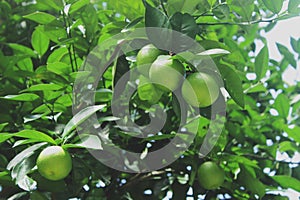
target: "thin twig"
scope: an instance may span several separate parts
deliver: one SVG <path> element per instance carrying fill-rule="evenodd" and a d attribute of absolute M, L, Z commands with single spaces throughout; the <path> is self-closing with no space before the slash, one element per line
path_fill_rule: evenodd
<path fill-rule="evenodd" d="M 163 0 L 160 0 L 160 3 L 163 10 L 166 15 L 167 17 L 168 15 L 167 11 L 163 3 Z"/>

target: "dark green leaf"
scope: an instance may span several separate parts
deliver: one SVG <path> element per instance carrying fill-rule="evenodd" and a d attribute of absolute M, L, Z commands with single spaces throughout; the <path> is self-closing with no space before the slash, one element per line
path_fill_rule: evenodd
<path fill-rule="evenodd" d="M 290 39 L 290 43 L 294 51 L 300 54 L 300 42 L 299 42 L 295 39 L 292 37 Z"/>
<path fill-rule="evenodd" d="M 158 29 L 146 29 L 147 35 L 151 42 L 152 43 L 157 47 L 161 49 L 171 49 L 172 41 L 172 34 L 170 29 L 170 23 L 168 17 L 163 12 L 158 9 L 151 6 L 145 1 L 147 0 L 143 0 L 144 4 L 146 8 L 145 17 L 145 26 L 147 27 L 151 27 L 160 28 Z"/>
<path fill-rule="evenodd" d="M 290 64 L 296 69 L 297 67 L 297 63 L 295 59 L 293 54 L 290 52 L 288 48 L 278 43 L 276 43 L 277 47 L 279 51 Z"/>
<path fill-rule="evenodd" d="M 235 102 L 243 108 L 245 106 L 243 89 L 242 86 L 242 82 L 239 77 L 237 73 L 230 67 L 225 65 L 220 65 L 218 67 L 224 81 L 226 89 Z"/>
<path fill-rule="evenodd" d="M 189 36 L 190 37 L 194 39 L 197 33 L 199 28 L 194 19 L 191 15 L 186 13 L 184 14 L 177 12 L 170 18 L 170 22 L 173 30 L 175 30 Z"/>

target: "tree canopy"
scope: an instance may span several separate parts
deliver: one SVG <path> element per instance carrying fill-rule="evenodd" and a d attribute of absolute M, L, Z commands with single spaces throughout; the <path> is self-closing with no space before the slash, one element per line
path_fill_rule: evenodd
<path fill-rule="evenodd" d="M 279 60 L 270 59 L 267 41 L 260 33 L 272 31 L 278 21 L 300 16 L 300 0 L 200 0 L 63 0 L 1 0 L 0 8 L 0 199 L 128 199 L 207 199 L 289 199 L 284 192 L 291 190 L 300 195 L 300 163 L 293 158 L 300 153 L 299 83 L 288 85 L 282 75 L 289 66 L 297 69 L 300 58 L 300 38 L 290 38 L 290 47 L 277 43 L 277 48 L 282 56 Z M 41 151 L 49 146 L 60 146 L 72 156 L 72 170 L 65 179 L 50 181 L 38 172 L 36 161 Z M 149 43 L 155 50 L 151 54 L 153 59 L 142 57 L 140 62 L 150 62 L 148 67 L 139 68 L 139 50 Z M 195 81 L 194 91 L 200 89 L 189 97 L 190 90 L 183 91 L 184 82 L 198 72 L 205 82 Z M 202 164 L 209 161 L 215 163 L 212 168 L 218 174 L 200 172 Z M 202 95 L 208 91 L 210 99 L 204 105 Z M 206 175 L 219 181 L 205 183 Z M 262 48 L 258 47 L 258 42 L 264 44 Z M 170 68 L 161 68 L 162 63 Z M 199 98 L 194 104 L 193 98 Z"/>

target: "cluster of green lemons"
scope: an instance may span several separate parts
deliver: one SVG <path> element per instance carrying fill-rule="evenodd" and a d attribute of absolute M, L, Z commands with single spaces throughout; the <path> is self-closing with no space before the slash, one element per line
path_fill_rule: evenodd
<path fill-rule="evenodd" d="M 163 93 L 166 92 L 174 91 L 181 86 L 181 93 L 186 102 L 191 105 L 197 107 L 205 107 L 209 106 L 215 102 L 219 95 L 219 86 L 213 77 L 207 73 L 195 72 L 185 77 L 185 68 L 183 64 L 169 55 L 165 55 L 162 51 L 150 44 L 143 47 L 137 54 L 137 68 L 140 73 L 139 81 L 138 94 L 141 99 L 154 103 L 158 101 Z M 43 185 L 52 184 L 45 180 L 58 181 L 66 178 L 72 169 L 72 159 L 68 151 L 59 146 L 51 146 L 44 149 L 39 155 L 36 162 L 41 182 L 47 183 Z M 201 165 L 198 170 L 198 179 L 203 188 L 208 189 L 215 189 L 221 186 L 224 181 L 224 172 L 215 162 L 208 161 Z M 46 180 L 41 179 L 46 177 Z"/>
<path fill-rule="evenodd" d="M 195 107 L 207 107 L 214 103 L 218 98 L 220 89 L 215 79 L 209 74 L 202 72 L 196 72 L 189 74 L 185 79 L 185 67 L 181 62 L 170 55 L 164 55 L 163 52 L 151 44 L 148 44 L 139 50 L 136 59 L 137 68 L 141 75 L 139 79 L 138 94 L 141 100 L 146 100 L 152 103 L 156 103 L 164 92 L 177 90 L 181 85 L 181 92 L 183 97 L 187 103 Z"/>

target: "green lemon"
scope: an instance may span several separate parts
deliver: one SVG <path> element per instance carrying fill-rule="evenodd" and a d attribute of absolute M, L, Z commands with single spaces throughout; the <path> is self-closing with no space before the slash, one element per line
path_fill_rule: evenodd
<path fill-rule="evenodd" d="M 149 103 L 153 104 L 157 103 L 160 99 L 163 93 L 162 91 L 156 88 L 155 84 L 152 84 L 150 80 L 144 76 L 142 74 L 139 78 L 139 83 L 137 91 L 138 93 L 139 98 L 144 101 L 148 101 Z"/>
<path fill-rule="evenodd" d="M 225 177 L 224 171 L 215 163 L 211 161 L 209 161 L 204 163 L 199 167 L 198 172 L 198 178 L 200 185 L 204 188 L 209 190 L 216 189 L 222 185 L 224 181 Z"/>
<path fill-rule="evenodd" d="M 143 75 L 147 77 L 149 76 L 149 69 L 151 65 L 156 59 L 157 57 L 163 53 L 163 52 L 158 49 L 153 45 L 151 44 L 149 44 L 140 49 L 140 50 L 137 55 L 136 59 L 137 67 L 138 71 Z"/>
<path fill-rule="evenodd" d="M 179 60 L 172 59 L 172 56 L 166 55 L 161 55 L 154 61 L 150 68 L 149 73 L 150 80 L 157 84 L 160 89 L 164 91 L 168 91 L 169 90 L 173 91 L 177 89 L 182 81 L 183 80 L 183 76 L 185 72 L 185 69 L 181 62 L 177 61 Z"/>
<path fill-rule="evenodd" d="M 44 177 L 50 180 L 54 181 L 64 179 L 70 172 L 72 168 L 72 160 L 70 154 L 60 146 L 52 146 L 45 148 L 39 155 L 36 162 L 39 173 Z"/>
<path fill-rule="evenodd" d="M 188 76 L 184 81 L 182 87 L 182 95 L 186 102 L 193 106 L 198 107 L 205 107 L 209 106 L 215 102 L 219 96 L 220 90 L 218 85 L 214 78 L 210 75 L 205 73 L 196 72 Z"/>

